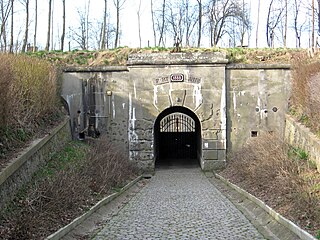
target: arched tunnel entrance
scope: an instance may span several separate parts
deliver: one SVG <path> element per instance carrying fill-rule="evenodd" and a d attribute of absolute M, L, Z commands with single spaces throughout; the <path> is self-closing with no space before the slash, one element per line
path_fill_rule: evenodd
<path fill-rule="evenodd" d="M 154 131 L 154 135 L 156 167 L 187 166 L 189 167 L 194 166 L 200 166 L 201 146 L 201 130 L 200 123 L 197 116 L 193 112 L 186 108 L 182 107 L 171 107 L 161 112 L 155 122 Z"/>

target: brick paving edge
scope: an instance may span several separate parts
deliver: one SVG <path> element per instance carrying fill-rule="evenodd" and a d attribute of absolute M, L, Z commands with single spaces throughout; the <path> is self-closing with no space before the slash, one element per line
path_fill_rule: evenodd
<path fill-rule="evenodd" d="M 289 229 L 291 231 L 304 240 L 316 240 L 316 238 L 314 237 L 306 231 L 302 229 L 291 221 L 285 218 L 270 207 L 267 205 L 262 201 L 246 191 L 232 183 L 218 174 L 215 174 L 220 180 L 247 198 L 255 203 L 265 211 L 271 216 L 278 222 Z"/>
<path fill-rule="evenodd" d="M 46 238 L 46 240 L 57 240 L 61 238 L 67 234 L 83 222 L 95 212 L 103 206 L 107 204 L 122 194 L 131 187 L 135 184 L 142 179 L 143 176 L 138 176 L 138 177 L 129 183 L 125 186 L 118 192 L 112 194 L 106 197 L 101 200 L 87 211 L 87 212 L 73 220 L 72 222 L 65 226 L 61 228 L 57 231 Z"/>

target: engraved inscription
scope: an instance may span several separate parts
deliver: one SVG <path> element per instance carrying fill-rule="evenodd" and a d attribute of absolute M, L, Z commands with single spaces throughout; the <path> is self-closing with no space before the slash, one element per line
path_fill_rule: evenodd
<path fill-rule="evenodd" d="M 161 77 L 154 80 L 154 85 L 159 85 L 167 83 L 169 83 L 169 77 Z"/>
<path fill-rule="evenodd" d="M 188 83 L 193 83 L 197 84 L 201 83 L 201 78 L 193 77 L 194 76 L 189 76 L 189 78 L 187 80 Z"/>
<path fill-rule="evenodd" d="M 202 79 L 198 77 L 190 76 L 185 79 L 185 75 L 180 73 L 176 74 L 171 74 L 170 76 L 162 77 L 161 77 L 154 79 L 154 85 L 158 85 L 165 84 L 171 82 L 183 82 L 195 84 L 200 84 Z"/>
<path fill-rule="evenodd" d="M 171 74 L 170 77 L 171 82 L 183 82 L 184 80 L 184 75 L 182 74 Z"/>

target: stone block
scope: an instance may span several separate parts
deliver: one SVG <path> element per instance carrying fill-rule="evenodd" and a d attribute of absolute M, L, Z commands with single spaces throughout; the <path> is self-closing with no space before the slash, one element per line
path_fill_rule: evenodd
<path fill-rule="evenodd" d="M 132 151 L 146 151 L 150 152 L 153 151 L 153 142 L 151 141 L 137 141 L 135 142 L 129 142 L 129 150 Z"/>
<path fill-rule="evenodd" d="M 220 170 L 225 168 L 226 166 L 226 161 L 224 160 L 203 160 L 201 163 L 202 170 L 205 171 Z"/>
<path fill-rule="evenodd" d="M 202 147 L 205 151 L 205 149 L 210 150 L 222 150 L 226 149 L 226 140 L 219 140 L 207 139 L 203 139 Z"/>
<path fill-rule="evenodd" d="M 216 150 L 203 150 L 203 159 L 206 160 L 217 160 L 218 158 L 218 151 Z"/>

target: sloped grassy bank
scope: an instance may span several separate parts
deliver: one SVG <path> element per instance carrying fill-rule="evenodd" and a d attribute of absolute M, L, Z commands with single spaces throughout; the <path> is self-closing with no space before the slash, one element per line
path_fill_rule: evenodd
<path fill-rule="evenodd" d="M 104 139 L 87 144 L 82 142 L 72 142 L 66 146 L 64 150 L 54 156 L 44 168 L 35 173 L 31 182 L 23 188 L 12 203 L 0 213 L 0 239 L 43 239 L 69 223 L 75 218 L 79 216 L 105 196 L 115 191 L 137 176 L 137 169 L 129 163 L 126 157 L 121 154 L 111 143 Z"/>

